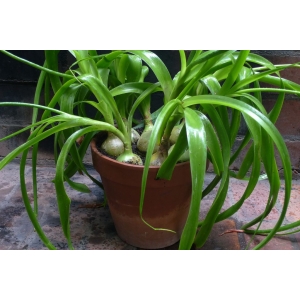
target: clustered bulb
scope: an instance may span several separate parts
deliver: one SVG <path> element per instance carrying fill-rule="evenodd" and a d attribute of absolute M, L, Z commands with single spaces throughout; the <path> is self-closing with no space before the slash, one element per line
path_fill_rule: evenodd
<path fill-rule="evenodd" d="M 125 152 L 123 153 L 117 157 L 117 161 L 134 165 L 143 165 L 142 159 L 137 155 L 131 152 L 127 153 L 128 152 Z"/>
<path fill-rule="evenodd" d="M 171 145 L 175 144 L 177 140 L 182 128 L 184 124 L 184 122 L 183 122 L 178 125 L 174 126 L 174 127 L 171 132 L 170 139 L 169 138 L 170 142 Z"/>
<path fill-rule="evenodd" d="M 140 138 L 141 137 L 139 133 L 134 129 L 132 127 L 131 132 L 131 142 L 134 144 L 136 144 Z"/>
<path fill-rule="evenodd" d="M 159 151 L 158 149 L 158 151 L 152 154 L 150 161 L 150 165 L 153 166 L 161 166 L 163 162 L 164 162 L 167 157 L 166 153 L 162 151 Z"/>
<path fill-rule="evenodd" d="M 144 131 L 141 135 L 140 139 L 138 140 L 137 145 L 138 150 L 144 153 L 148 152 L 147 151 L 148 146 L 150 137 L 152 132 L 152 130 L 147 130 L 149 131 Z M 156 145 L 154 151 L 154 152 L 158 151 L 159 146 Z"/>
<path fill-rule="evenodd" d="M 123 142 L 116 136 L 109 131 L 107 139 L 103 143 L 101 147 L 106 153 L 112 156 L 116 157 L 117 161 L 130 164 L 137 165 L 143 165 L 142 159 L 136 154 L 135 154 L 130 150 L 125 150 Z M 162 164 L 173 149 L 184 123 L 183 121 L 181 124 L 174 126 L 169 139 L 167 141 L 163 140 L 159 145 L 155 145 L 150 161 L 150 166 L 161 166 Z M 134 129 L 131 129 L 131 143 L 136 145 L 138 150 L 142 153 L 146 153 L 148 148 L 149 142 L 152 132 L 152 127 L 146 128 L 141 135 Z M 179 162 L 189 161 L 189 150 L 187 149 L 181 156 L 178 161 Z"/>
<path fill-rule="evenodd" d="M 109 131 L 107 139 L 102 143 L 101 148 L 103 150 L 108 154 L 116 157 L 123 153 L 124 151 L 124 145 L 122 141 L 115 135 Z"/>

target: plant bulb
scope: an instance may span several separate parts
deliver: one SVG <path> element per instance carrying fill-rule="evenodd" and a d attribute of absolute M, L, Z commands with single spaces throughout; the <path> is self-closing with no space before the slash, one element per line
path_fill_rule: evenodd
<path fill-rule="evenodd" d="M 137 143 L 137 147 L 139 150 L 140 151 L 145 153 L 146 152 L 148 147 L 149 141 L 152 131 L 153 130 L 147 130 L 149 131 L 144 131 L 141 136 Z M 158 150 L 159 146 L 157 144 L 154 149 L 154 153 L 155 152 Z"/>
<path fill-rule="evenodd" d="M 117 161 L 134 165 L 143 165 L 142 159 L 137 155 L 133 153 L 128 151 L 123 153 L 117 157 Z"/>
<path fill-rule="evenodd" d="M 164 162 L 167 157 L 166 153 L 162 151 L 156 151 L 158 152 L 153 153 L 150 160 L 150 165 L 153 166 L 161 166 L 163 162 Z"/>
<path fill-rule="evenodd" d="M 103 150 L 109 155 L 116 157 L 123 153 L 124 151 L 124 145 L 122 141 L 116 136 L 113 134 L 109 132 L 108 135 L 107 139 L 102 143 L 101 148 Z"/>
<path fill-rule="evenodd" d="M 140 136 L 138 132 L 134 129 L 132 127 L 131 132 L 131 142 L 134 144 L 136 144 L 140 138 Z"/>
<path fill-rule="evenodd" d="M 181 130 L 184 124 L 184 122 L 181 123 L 181 124 L 174 126 L 173 130 L 172 128 L 171 134 L 169 140 L 171 145 L 175 144 L 177 140 Z"/>

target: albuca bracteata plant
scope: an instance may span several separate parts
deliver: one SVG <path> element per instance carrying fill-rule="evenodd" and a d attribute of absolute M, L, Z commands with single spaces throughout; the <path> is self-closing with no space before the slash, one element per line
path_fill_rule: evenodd
<path fill-rule="evenodd" d="M 65 73 L 58 72 L 58 51 L 45 51 L 45 64 L 41 66 L 16 56 L 10 52 L 2 51 L 6 55 L 41 71 L 33 103 L 0 102 L 0 106 L 10 105 L 31 107 L 33 111 L 32 124 L 0 140 L 11 138 L 25 131 L 31 131 L 27 141 L 0 161 L 0 170 L 21 153 L 20 177 L 23 199 L 29 216 L 40 238 L 49 249 L 56 249 L 43 232 L 38 220 L 38 207 L 36 169 L 39 143 L 51 135 L 55 135 L 54 152 L 56 167 L 55 185 L 61 224 L 70 248 L 74 248 L 71 241 L 69 219 L 71 200 L 66 193 L 64 182 L 80 192 L 88 192 L 88 187 L 71 179 L 76 172 L 82 172 L 102 188 L 102 183 L 88 173 L 82 161 L 93 137 L 101 131 L 107 132 L 107 138 L 100 148 L 119 162 L 145 166 L 141 183 L 140 214 L 142 218 L 147 176 L 150 165 L 160 166 L 157 178 L 170 179 L 176 163 L 189 160 L 192 182 L 192 193 L 189 213 L 180 241 L 179 249 L 190 249 L 194 243 L 199 248 L 205 243 L 214 224 L 233 215 L 251 194 L 259 180 L 268 178 L 270 189 L 264 212 L 242 228 L 246 232 L 267 235 L 254 249 L 261 249 L 276 233 L 292 229 L 300 224 L 295 223 L 281 227 L 289 202 L 291 187 L 291 166 L 288 152 L 282 137 L 274 125 L 280 113 L 286 94 L 300 95 L 300 85 L 281 77 L 279 72 L 290 67 L 299 68 L 299 64 L 274 65 L 266 59 L 249 51 L 214 50 L 204 51 L 198 50 L 190 51 L 187 58 L 185 51 L 179 51 L 181 66 L 174 78 L 160 58 L 154 52 L 138 50 L 114 51 L 100 55 L 94 50 L 71 50 L 74 62 Z M 276 225 L 269 230 L 259 230 L 259 225 L 268 215 L 278 199 L 280 179 L 274 153 L 277 148 L 284 168 L 285 193 L 283 207 Z M 230 177 L 248 181 L 247 187 L 241 198 L 232 206 L 221 212 L 227 194 Z M 26 189 L 24 171 L 28 152 L 32 147 L 32 158 L 34 194 L 33 208 Z M 219 188 L 205 220 L 199 221 L 200 200 L 215 188 Z M 263 94 L 272 92 L 278 95 L 273 108 L 268 114 L 262 101 Z M 242 121 L 246 123 L 248 131 L 237 150 L 232 150 Z M 203 189 L 207 159 L 212 164 L 215 177 L 207 187 Z M 230 167 L 245 148 L 249 147 L 238 172 L 231 171 Z M 162 93 L 161 106 L 153 112 L 152 105 L 154 93 Z M 150 70 L 156 77 L 155 82 L 148 82 L 147 77 Z M 40 101 L 42 89 L 45 93 L 45 102 Z M 93 117 L 86 113 L 91 106 L 94 113 Z M 137 153 L 145 153 L 144 163 Z M 143 117 L 136 121 L 136 111 Z M 139 149 L 134 153 L 132 147 L 133 143 Z M 261 175 L 261 162 L 266 174 Z M 257 229 L 248 229 L 257 223 Z M 39 119 L 38 110 L 44 111 Z M 136 128 L 141 128 L 142 132 L 138 133 Z"/>

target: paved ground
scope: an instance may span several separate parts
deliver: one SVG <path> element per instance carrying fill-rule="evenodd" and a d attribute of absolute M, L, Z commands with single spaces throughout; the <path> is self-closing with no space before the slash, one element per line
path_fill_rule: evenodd
<path fill-rule="evenodd" d="M 87 183 L 92 193 L 86 194 L 68 190 L 72 200 L 71 209 L 71 230 L 73 242 L 75 249 L 106 249 L 131 250 L 138 249 L 125 243 L 118 237 L 108 208 L 95 206 L 102 203 L 103 197 L 102 191 L 86 177 L 76 174 L 73 179 Z M 4 250 L 23 249 L 46 249 L 35 232 L 25 210 L 20 191 L 18 167 L 18 163 L 12 163 L 0 171 L 0 249 Z M 231 233 L 222 235 L 226 230 L 239 229 L 244 223 L 249 221 L 262 212 L 268 195 L 268 181 L 261 181 L 249 199 L 245 203 L 241 210 L 230 218 L 216 224 L 208 240 L 202 250 L 232 250 L 245 249 L 252 236 L 242 233 Z M 47 236 L 58 249 L 67 249 L 67 245 L 61 230 L 56 201 L 54 186 L 51 182 L 54 176 L 54 168 L 47 166 L 40 166 L 38 170 L 39 192 L 39 220 Z M 300 250 L 300 233 L 282 237 L 276 237 L 262 249 L 268 250 Z M 300 219 L 300 180 L 296 175 L 293 185 L 290 206 L 284 222 L 286 224 Z M 245 183 L 231 179 L 229 192 L 223 209 L 235 203 L 242 194 L 246 187 Z M 282 196 L 284 192 L 282 187 L 279 200 L 266 220 L 261 226 L 266 229 L 276 223 L 282 204 Z M 200 218 L 204 218 L 213 199 L 213 193 L 202 200 Z M 31 167 L 27 166 L 26 170 L 29 194 L 32 195 L 31 182 Z M 263 238 L 257 235 L 250 243 L 250 249 Z M 214 175 L 208 173 L 206 178 L 207 185 Z M 96 172 L 91 168 L 90 173 L 99 178 Z M 177 249 L 177 244 L 165 249 Z"/>

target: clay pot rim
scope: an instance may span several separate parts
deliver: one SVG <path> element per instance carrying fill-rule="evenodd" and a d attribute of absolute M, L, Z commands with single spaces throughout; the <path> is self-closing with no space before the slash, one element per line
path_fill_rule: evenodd
<path fill-rule="evenodd" d="M 96 142 L 97 138 L 93 138 L 90 143 L 92 151 L 93 151 L 98 155 L 108 160 L 109 161 L 125 166 L 138 169 L 144 168 L 144 164 L 143 166 L 129 164 L 121 162 L 118 161 L 107 156 L 103 154 L 97 149 Z M 176 166 L 183 166 L 191 163 L 188 160 L 187 162 L 177 163 Z M 149 169 L 155 170 L 159 170 L 160 166 L 149 166 Z"/>

